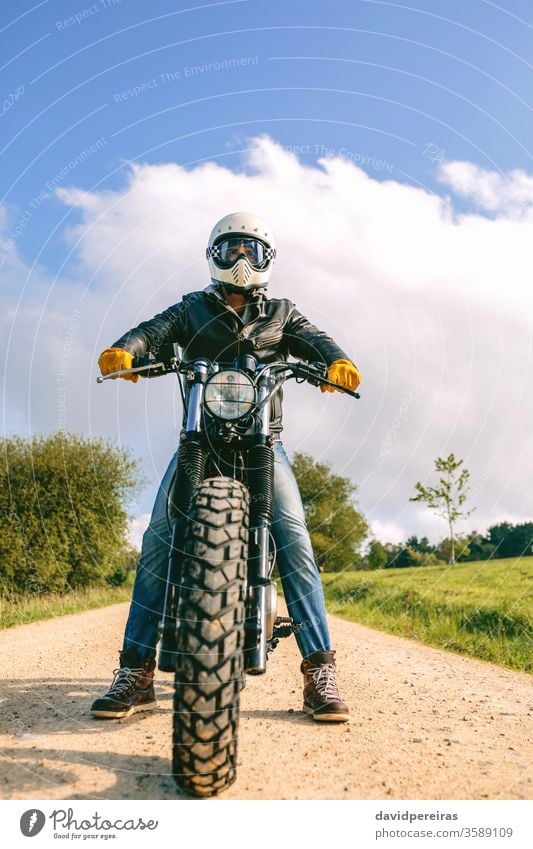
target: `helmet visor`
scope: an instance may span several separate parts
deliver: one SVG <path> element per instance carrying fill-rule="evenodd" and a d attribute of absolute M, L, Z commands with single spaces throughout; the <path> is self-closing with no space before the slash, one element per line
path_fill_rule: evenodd
<path fill-rule="evenodd" d="M 267 262 L 267 250 L 265 244 L 258 240 L 247 236 L 234 236 L 230 237 L 226 237 L 212 247 L 212 252 L 213 260 L 220 268 L 230 268 L 242 257 L 246 258 L 254 268 L 260 268 Z"/>

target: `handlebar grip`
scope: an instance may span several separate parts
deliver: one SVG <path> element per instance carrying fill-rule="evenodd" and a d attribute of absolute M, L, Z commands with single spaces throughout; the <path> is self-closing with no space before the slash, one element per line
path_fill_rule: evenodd
<path fill-rule="evenodd" d="M 321 374 L 319 381 L 320 384 L 334 386 L 337 390 L 349 395 L 359 400 L 360 394 L 346 387 L 341 386 L 327 379 L 328 367 L 323 363 L 319 362 L 317 363 L 312 363 L 311 367 L 317 370 Z"/>
<path fill-rule="evenodd" d="M 316 386 L 325 385 L 334 386 L 336 390 L 343 392 L 357 399 L 361 398 L 359 393 L 328 380 L 326 376 L 328 369 L 326 365 L 320 362 L 310 363 L 304 363 L 300 362 L 294 365 L 293 369 L 295 376 L 299 376 L 307 379 L 309 383 Z"/>

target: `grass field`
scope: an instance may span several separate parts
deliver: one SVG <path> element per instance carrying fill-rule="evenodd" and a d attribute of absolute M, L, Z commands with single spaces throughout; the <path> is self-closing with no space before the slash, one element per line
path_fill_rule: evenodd
<path fill-rule="evenodd" d="M 506 559 L 414 568 L 323 574 L 323 583 L 329 612 L 347 619 L 435 646 L 528 672 L 533 672 L 533 557 Z"/>
<path fill-rule="evenodd" d="M 131 598 L 131 583 L 118 587 L 109 587 L 101 586 L 83 590 L 74 590 L 64 594 L 50 593 L 32 596 L 14 596 L 0 595 L 0 629 L 16 626 L 39 620 L 46 619 L 127 601 Z"/>
<path fill-rule="evenodd" d="M 442 566 L 323 574 L 323 583 L 329 612 L 347 619 L 435 646 L 528 672 L 533 672 L 533 557 L 517 559 L 507 559 Z M 0 629 L 126 601 L 131 598 L 131 583 L 117 588 L 98 587 L 63 594 L 44 594 L 40 596 L 0 596 Z"/>

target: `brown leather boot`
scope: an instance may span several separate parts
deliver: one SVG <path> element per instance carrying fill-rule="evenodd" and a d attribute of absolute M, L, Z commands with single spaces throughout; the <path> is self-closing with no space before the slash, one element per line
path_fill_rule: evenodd
<path fill-rule="evenodd" d="M 303 710 L 319 721 L 335 721 L 340 722 L 349 720 L 349 708 L 342 700 L 338 691 L 336 680 L 335 651 L 316 651 L 302 661 L 301 670 L 304 675 L 304 699 Z"/>
<path fill-rule="evenodd" d="M 119 719 L 127 717 L 138 711 L 153 709 L 156 705 L 154 690 L 154 672 L 156 664 L 155 660 L 143 660 L 133 651 L 121 651 L 120 656 L 120 668 L 113 670 L 114 677 L 111 687 L 103 697 L 96 699 L 91 708 L 91 714 L 97 718 Z"/>

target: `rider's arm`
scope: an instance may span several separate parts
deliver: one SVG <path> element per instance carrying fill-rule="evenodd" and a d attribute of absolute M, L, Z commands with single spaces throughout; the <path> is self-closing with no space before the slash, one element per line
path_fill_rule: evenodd
<path fill-rule="evenodd" d="M 285 327 L 285 335 L 289 353 L 301 359 L 312 361 L 322 361 L 328 366 L 327 377 L 329 381 L 352 390 L 356 390 L 360 382 L 361 376 L 357 367 L 347 356 L 343 350 L 324 332 L 320 330 L 294 308 Z M 321 392 L 334 391 L 336 387 L 328 385 L 321 385 Z"/>
<path fill-rule="evenodd" d="M 140 323 L 137 327 L 130 330 L 113 343 L 112 348 L 125 350 L 135 356 L 141 356 L 149 351 L 156 353 L 162 344 L 169 342 L 177 342 L 181 347 L 185 344 L 186 330 L 186 317 L 187 307 L 183 300 L 177 304 L 158 314 L 151 319 Z"/>
<path fill-rule="evenodd" d="M 322 361 L 328 366 L 338 360 L 349 360 L 347 354 L 335 343 L 333 339 L 314 325 L 294 307 L 285 326 L 284 335 L 289 353 L 297 358 L 309 361 Z"/>
<path fill-rule="evenodd" d="M 149 351 L 156 354 L 162 344 L 166 342 L 176 342 L 182 347 L 186 333 L 186 307 L 183 300 L 182 301 L 127 332 L 100 355 L 98 363 L 103 376 L 124 369 L 131 369 L 134 356 L 141 356 Z M 137 382 L 139 375 L 135 374 L 121 375 L 126 380 Z"/>

